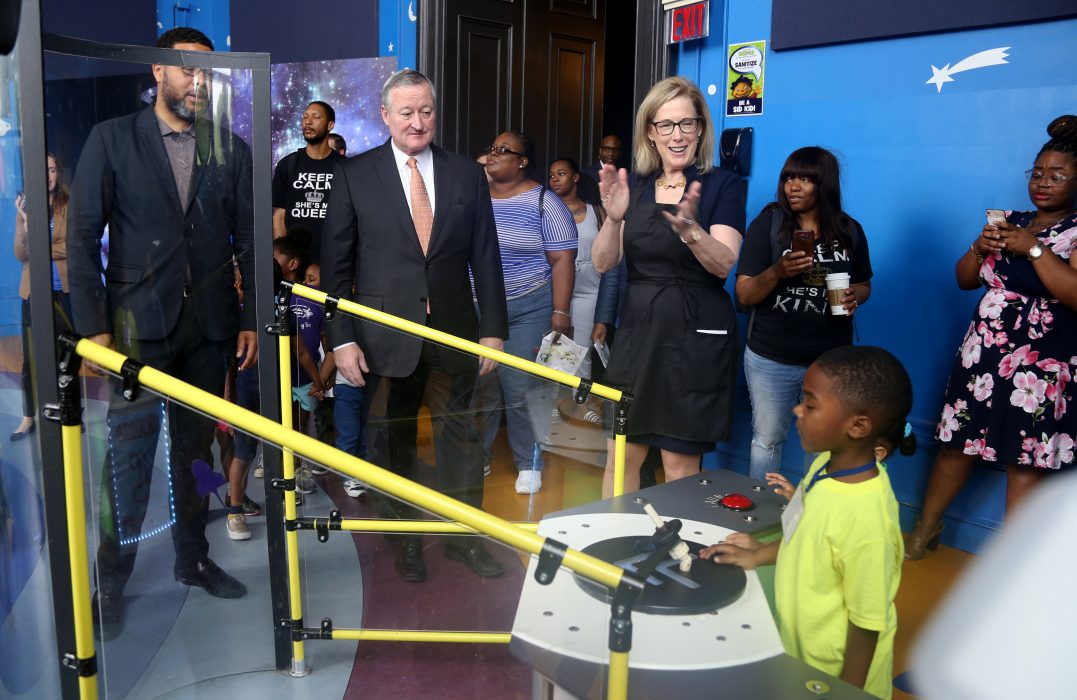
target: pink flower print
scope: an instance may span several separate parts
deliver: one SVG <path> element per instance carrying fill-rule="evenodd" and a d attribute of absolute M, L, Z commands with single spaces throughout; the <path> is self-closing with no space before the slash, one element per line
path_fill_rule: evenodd
<path fill-rule="evenodd" d="M 1030 310 L 1028 314 L 1028 320 L 1031 325 L 1038 325 L 1041 321 L 1041 313 L 1039 308 L 1034 305 Z"/>
<path fill-rule="evenodd" d="M 980 269 L 980 277 L 990 288 L 1001 288 L 1003 284 L 1002 280 L 995 274 L 994 267 L 994 259 L 988 258 Z"/>
<path fill-rule="evenodd" d="M 1008 341 L 1008 337 L 1005 332 L 1000 330 L 996 333 L 994 338 L 996 346 L 1001 347 L 1005 346 Z"/>
<path fill-rule="evenodd" d="M 1016 373 L 1013 378 L 1015 389 L 1012 393 L 1010 400 L 1011 404 L 1024 410 L 1029 413 L 1034 413 L 1039 406 L 1044 400 L 1048 382 L 1038 378 L 1034 372 L 1028 371 Z"/>
<path fill-rule="evenodd" d="M 979 307 L 979 314 L 981 318 L 998 319 L 1006 303 L 1004 293 L 992 289 L 987 291 L 981 301 Z"/>
<path fill-rule="evenodd" d="M 1008 379 L 1013 376 L 1014 372 L 1022 366 L 1035 364 L 1038 359 L 1038 351 L 1031 351 L 1030 345 L 1026 344 L 1005 356 L 999 364 L 999 373 L 1002 378 Z"/>
<path fill-rule="evenodd" d="M 977 334 L 969 332 L 961 348 L 962 366 L 967 369 L 979 362 L 981 353 L 981 339 Z"/>
<path fill-rule="evenodd" d="M 1042 323 L 1046 329 L 1046 327 L 1050 327 L 1053 323 L 1053 314 L 1049 309 L 1044 309 L 1042 313 Z"/>
<path fill-rule="evenodd" d="M 967 402 L 963 399 L 957 399 L 954 403 L 954 409 L 957 413 L 961 413 L 963 411 L 967 408 Z"/>
<path fill-rule="evenodd" d="M 1031 453 L 1035 448 L 1038 441 L 1033 437 L 1024 437 L 1021 448 L 1023 452 L 1027 452 Z M 1021 434 L 1024 435 L 1024 431 L 1021 431 Z"/>
<path fill-rule="evenodd" d="M 1031 456 L 1027 453 L 1022 452 L 1017 459 L 1018 464 L 1030 466 L 1032 464 L 1032 460 Z"/>
<path fill-rule="evenodd" d="M 963 453 L 969 455 L 977 455 L 986 461 L 996 461 L 996 452 L 993 448 L 986 446 L 986 439 L 980 439 L 972 440 L 966 439 L 965 444 L 963 449 Z"/>
<path fill-rule="evenodd" d="M 1047 441 L 1047 456 L 1046 458 L 1050 468 L 1058 469 L 1064 464 L 1068 464 L 1073 462 L 1074 454 L 1073 449 L 1074 445 L 1074 441 L 1068 434 L 1062 433 L 1056 433 Z"/>
<path fill-rule="evenodd" d="M 969 383 L 968 388 L 973 394 L 975 399 L 982 402 L 991 397 L 993 389 L 993 375 L 986 373 L 982 375 L 974 376 L 973 380 Z"/>
<path fill-rule="evenodd" d="M 1066 412 L 1067 402 L 1064 393 L 1065 382 L 1060 381 L 1048 385 L 1045 394 L 1046 399 L 1054 403 L 1054 419 L 1060 421 Z"/>
<path fill-rule="evenodd" d="M 953 435 L 952 431 L 959 429 L 960 425 L 956 417 L 956 412 L 953 406 L 948 405 L 944 405 L 942 416 L 937 428 L 938 439 L 944 442 L 948 442 L 952 439 Z"/>
<path fill-rule="evenodd" d="M 1047 442 L 1041 441 L 1036 443 L 1033 454 L 1034 465 L 1041 468 L 1050 468 L 1049 459 L 1049 450 Z"/>

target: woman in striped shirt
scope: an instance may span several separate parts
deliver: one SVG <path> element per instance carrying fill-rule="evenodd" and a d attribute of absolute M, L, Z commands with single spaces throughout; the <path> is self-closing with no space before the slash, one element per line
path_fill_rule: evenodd
<path fill-rule="evenodd" d="M 570 307 L 574 283 L 574 265 L 577 249 L 577 230 L 572 214 L 558 196 L 531 178 L 529 172 L 536 161 L 533 141 L 524 134 L 509 131 L 499 135 L 489 150 L 486 164 L 505 280 L 509 320 L 509 337 L 505 344 L 505 351 L 526 359 L 534 359 L 544 335 L 551 330 L 572 336 Z M 511 368 L 499 367 L 498 372 L 504 395 L 508 436 L 518 474 L 516 493 L 533 494 L 540 490 L 542 462 L 529 416 L 526 397 L 528 391 L 537 387 L 537 380 Z"/>

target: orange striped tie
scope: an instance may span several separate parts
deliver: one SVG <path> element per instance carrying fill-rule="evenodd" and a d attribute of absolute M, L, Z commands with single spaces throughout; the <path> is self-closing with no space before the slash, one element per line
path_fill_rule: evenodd
<path fill-rule="evenodd" d="M 428 193 L 421 174 L 417 167 L 417 160 L 413 157 L 408 157 L 407 165 L 411 170 L 411 206 L 413 222 L 417 233 L 420 245 L 424 255 L 427 253 L 431 235 L 433 222 L 433 213 Z"/>

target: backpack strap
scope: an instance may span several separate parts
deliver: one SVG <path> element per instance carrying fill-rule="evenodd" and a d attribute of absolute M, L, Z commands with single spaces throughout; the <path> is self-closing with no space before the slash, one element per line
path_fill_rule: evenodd
<path fill-rule="evenodd" d="M 782 256 L 782 249 L 779 240 L 780 229 L 783 218 L 783 214 L 780 208 L 776 207 L 772 208 L 771 224 L 769 232 L 769 237 L 772 255 L 775 262 Z M 748 325 L 746 333 L 746 340 L 750 340 L 756 314 L 756 305 L 752 305 L 750 312 Z"/>

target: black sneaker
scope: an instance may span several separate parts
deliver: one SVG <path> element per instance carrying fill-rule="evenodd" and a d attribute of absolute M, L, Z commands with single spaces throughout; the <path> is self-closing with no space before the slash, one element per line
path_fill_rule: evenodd
<path fill-rule="evenodd" d="M 118 636 L 123 631 L 125 611 L 122 594 L 110 594 L 100 595 L 95 591 L 92 600 L 92 610 L 95 633 L 103 641 L 109 641 Z"/>
<path fill-rule="evenodd" d="M 183 585 L 202 587 L 212 596 L 231 599 L 243 597 L 247 592 L 245 585 L 225 572 L 210 559 L 208 558 L 196 563 L 195 568 L 175 572 L 175 579 Z"/>
<path fill-rule="evenodd" d="M 243 514 L 249 517 L 255 516 L 259 516 L 263 514 L 263 510 L 261 506 L 247 496 L 245 495 L 243 500 L 242 509 Z"/>

